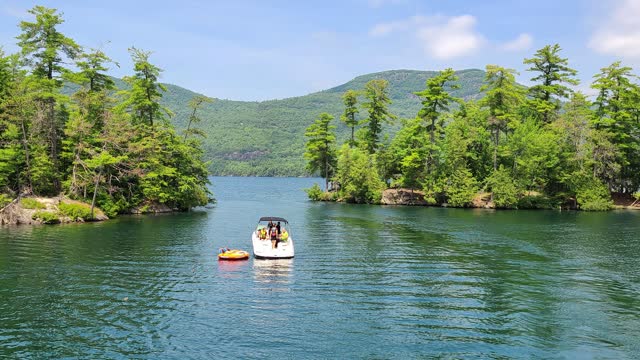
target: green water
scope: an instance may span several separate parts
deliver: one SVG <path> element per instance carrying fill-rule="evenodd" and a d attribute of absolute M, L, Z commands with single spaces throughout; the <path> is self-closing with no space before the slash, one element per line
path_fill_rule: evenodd
<path fill-rule="evenodd" d="M 0 358 L 143 358 L 147 359 L 272 358 L 341 358 L 392 359 L 441 357 L 450 358 L 640 358 L 640 212 L 587 213 L 544 211 L 500 211 L 344 205 L 307 202 L 300 189 L 311 185 L 313 179 L 214 178 L 214 190 L 219 202 L 214 208 L 183 214 L 119 218 L 105 223 L 0 228 Z M 260 215 L 283 216 L 291 222 L 297 257 L 288 261 L 253 260 L 231 263 L 218 262 L 215 255 L 221 245 L 250 250 L 250 233 Z"/>

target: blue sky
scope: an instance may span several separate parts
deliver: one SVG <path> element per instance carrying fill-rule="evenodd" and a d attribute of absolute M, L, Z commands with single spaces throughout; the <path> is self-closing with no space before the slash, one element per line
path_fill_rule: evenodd
<path fill-rule="evenodd" d="M 394 69 L 439 70 L 445 68 L 484 68 L 486 64 L 496 64 L 520 71 L 519 81 L 527 83 L 532 74 L 526 72 L 522 60 L 546 44 L 559 43 L 571 66 L 579 71 L 580 89 L 587 92 L 592 75 L 617 59 L 632 67 L 640 67 L 640 0 L 527 0 L 429 0 L 255 1 L 236 0 L 232 1 L 95 1 L 89 0 L 37 1 L 0 0 L 0 43 L 6 52 L 16 52 L 15 37 L 19 32 L 18 21 L 32 18 L 26 11 L 37 3 L 63 11 L 66 22 L 60 27 L 61 31 L 85 47 L 100 48 L 121 65 L 110 73 L 119 77 L 132 72 L 127 48 L 133 46 L 153 52 L 151 61 L 165 70 L 161 81 L 176 84 L 213 97 L 238 100 L 262 100 L 297 96 L 339 85 L 361 74 Z"/>

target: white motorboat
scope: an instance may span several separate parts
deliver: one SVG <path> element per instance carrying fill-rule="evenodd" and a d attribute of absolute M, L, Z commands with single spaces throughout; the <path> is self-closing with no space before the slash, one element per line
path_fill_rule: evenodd
<path fill-rule="evenodd" d="M 252 243 L 254 256 L 259 259 L 289 259 L 294 257 L 294 245 L 289 224 L 286 219 L 278 217 L 261 217 L 256 228 L 252 233 Z M 272 227 L 274 233 L 272 236 Z M 271 239 L 275 236 L 275 240 Z"/>

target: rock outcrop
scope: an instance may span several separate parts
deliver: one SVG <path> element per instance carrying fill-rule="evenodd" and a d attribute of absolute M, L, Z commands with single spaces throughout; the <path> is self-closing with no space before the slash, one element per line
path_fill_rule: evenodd
<path fill-rule="evenodd" d="M 424 192 L 418 190 L 406 189 L 401 188 L 399 189 L 388 189 L 383 192 L 382 197 L 381 204 L 386 205 L 403 205 L 424 206 L 428 205 L 424 198 Z"/>
<path fill-rule="evenodd" d="M 72 200 L 62 196 L 50 198 L 40 197 L 24 197 L 16 199 L 0 210 L 0 225 L 39 224 L 65 223 L 91 221 L 101 221 L 109 219 L 98 207 L 94 208 L 94 218 L 92 219 L 88 216 L 82 217 L 76 216 L 73 218 L 61 211 L 59 207 L 63 203 L 69 205 L 73 205 L 84 210 L 86 214 L 90 208 L 88 204 L 78 201 Z"/>

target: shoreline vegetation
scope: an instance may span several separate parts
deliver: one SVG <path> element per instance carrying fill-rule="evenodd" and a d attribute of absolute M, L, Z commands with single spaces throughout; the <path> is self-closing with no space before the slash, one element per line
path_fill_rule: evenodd
<path fill-rule="evenodd" d="M 578 85 L 577 71 L 571 68 L 567 59 L 560 56 L 561 47 L 557 44 L 545 46 L 524 62 L 532 76 L 532 87 L 526 88 L 515 81 L 515 70 L 488 64 L 481 99 L 465 101 L 452 96 L 451 92 L 459 87 L 458 78 L 452 68 L 426 80 L 425 89 L 414 93 L 421 101 L 422 107 L 413 119 L 400 119 L 402 127 L 392 138 L 383 132 L 385 126 L 399 120 L 389 112 L 389 89 L 387 80 L 371 80 L 361 89 L 350 89 L 343 94 L 344 112 L 340 119 L 351 129 L 351 138 L 338 148 L 332 115 L 323 112 L 307 129 L 305 157 L 308 171 L 325 179 L 324 190 L 318 183 L 306 190 L 310 200 L 376 204 L 395 204 L 508 209 L 574 209 L 588 211 L 603 211 L 622 207 L 640 209 L 640 86 L 633 70 L 617 61 L 597 73 L 591 86 L 598 94 L 593 100 L 571 88 Z"/>
<path fill-rule="evenodd" d="M 113 80 L 107 73 L 109 66 L 118 65 L 99 49 L 83 49 L 72 39 L 59 32 L 58 27 L 65 21 L 56 9 L 37 6 L 28 11 L 35 20 L 19 22 L 21 33 L 17 38 L 18 53 L 7 55 L 0 49 L 0 223 L 49 223 L 103 220 L 123 213 L 144 212 L 184 211 L 216 201 L 208 189 L 208 163 L 203 161 L 202 138 L 204 133 L 196 126 L 200 120 L 198 110 L 212 99 L 196 95 L 188 105 L 190 115 L 184 131 L 177 133 L 170 121 L 173 113 L 159 103 L 166 87 L 158 82 L 162 70 L 149 61 L 151 53 L 133 47 L 129 49 L 134 65 L 133 74 L 122 79 L 129 87 L 124 90 L 117 90 Z M 64 93 L 65 84 L 73 84 L 77 90 L 71 95 Z"/>

